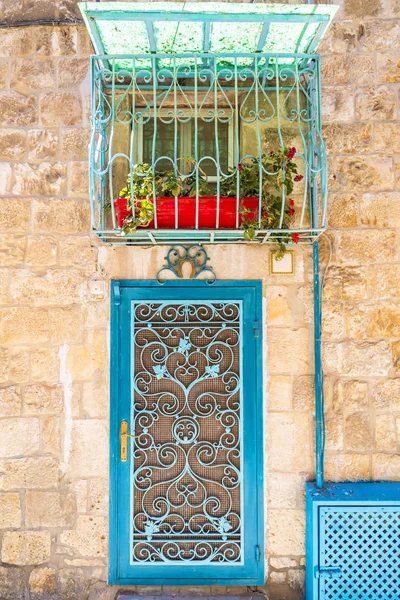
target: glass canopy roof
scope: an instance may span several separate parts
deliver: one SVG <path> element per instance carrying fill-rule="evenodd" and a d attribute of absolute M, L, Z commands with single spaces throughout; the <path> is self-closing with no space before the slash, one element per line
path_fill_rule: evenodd
<path fill-rule="evenodd" d="M 294 53 L 299 54 L 315 52 L 318 45 L 338 8 L 334 5 L 239 3 L 213 2 L 81 2 L 79 6 L 90 34 L 96 53 L 100 55 L 188 54 L 207 53 L 219 54 L 228 53 Z M 125 62 L 123 57 L 115 60 L 115 67 L 123 67 Z"/>

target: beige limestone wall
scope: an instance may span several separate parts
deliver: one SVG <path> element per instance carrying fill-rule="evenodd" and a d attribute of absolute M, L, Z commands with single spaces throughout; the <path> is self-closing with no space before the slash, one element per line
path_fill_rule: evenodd
<path fill-rule="evenodd" d="M 108 358 L 109 281 L 113 278 L 153 278 L 163 261 L 165 249 L 106 248 L 90 232 L 87 186 L 87 146 L 89 135 L 89 42 L 83 25 L 55 27 L 27 27 L 0 31 L 0 582 L 1 600 L 66 598 L 107 600 L 115 597 L 116 589 L 106 585 L 109 406 Z M 399 82 L 400 4 L 395 0 L 346 0 L 323 47 L 323 91 L 324 127 L 330 162 L 330 218 L 333 259 L 326 278 L 323 330 L 326 383 L 327 444 L 326 471 L 327 479 L 400 479 L 400 297 Z M 258 278 L 264 282 L 267 362 L 266 393 L 266 546 L 270 599 L 302 597 L 304 575 L 304 481 L 314 477 L 313 433 L 312 280 L 310 249 L 296 249 L 296 268 L 294 276 L 269 276 L 267 248 L 213 246 L 210 250 L 211 262 L 220 278 Z M 30 2 L 14 1 L 1 5 L 2 18 L 32 17 L 39 8 Z M 73 14 L 74 1 L 41 4 L 40 16 Z M 326 243 L 320 243 L 326 261 Z"/>

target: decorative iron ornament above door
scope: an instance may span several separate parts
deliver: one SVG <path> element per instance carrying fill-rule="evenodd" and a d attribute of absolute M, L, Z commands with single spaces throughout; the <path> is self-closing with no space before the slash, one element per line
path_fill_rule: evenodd
<path fill-rule="evenodd" d="M 232 562 L 241 561 L 241 456 L 240 452 L 241 408 L 241 348 L 240 344 L 241 308 L 239 303 L 226 302 L 142 303 L 133 303 L 132 310 L 134 357 L 133 372 L 134 406 L 133 418 L 135 439 L 134 445 L 132 562 Z"/>

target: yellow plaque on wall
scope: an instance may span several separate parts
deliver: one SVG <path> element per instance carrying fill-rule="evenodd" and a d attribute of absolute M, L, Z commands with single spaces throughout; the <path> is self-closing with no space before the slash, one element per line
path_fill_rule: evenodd
<path fill-rule="evenodd" d="M 289 249 L 279 261 L 276 257 L 276 252 L 270 251 L 270 274 L 277 274 L 281 275 L 285 274 L 290 275 L 294 273 L 294 251 Z"/>

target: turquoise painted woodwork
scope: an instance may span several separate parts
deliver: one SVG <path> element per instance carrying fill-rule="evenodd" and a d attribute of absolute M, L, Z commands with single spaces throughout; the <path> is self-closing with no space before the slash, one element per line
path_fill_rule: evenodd
<path fill-rule="evenodd" d="M 282 205 L 278 228 L 270 229 L 260 228 L 251 243 L 269 244 L 285 240 L 291 243 L 291 233 L 299 234 L 299 244 L 311 244 L 326 227 L 327 175 L 326 147 L 322 138 L 321 122 L 319 57 L 315 51 L 337 9 L 331 5 L 312 5 L 196 3 L 157 3 L 157 7 L 142 3 L 80 3 L 97 54 L 92 59 L 92 134 L 90 146 L 90 197 L 93 229 L 103 241 L 115 244 L 236 243 L 243 241 L 244 233 L 241 227 L 240 164 L 253 159 L 260 163 L 258 196 L 262 195 L 263 183 L 272 175 L 261 165 L 263 153 L 296 143 L 296 160 L 304 177 L 296 208 L 296 221 L 288 228 L 284 228 L 286 191 L 285 186 L 281 187 Z M 163 221 L 163 206 L 153 185 L 154 220 L 149 226 L 124 235 L 113 202 L 128 177 L 131 188 L 142 171 L 141 162 L 149 164 L 151 172 L 168 167 L 178 178 L 193 178 L 191 205 L 194 211 L 193 223 L 184 225 L 183 214 L 189 209 L 178 196 L 169 208 L 169 218 Z M 200 176 L 211 164 L 215 218 L 202 225 L 203 203 Z M 228 224 L 224 217 L 228 210 L 221 189 L 227 178 L 233 176 L 236 182 L 236 195 L 232 200 L 233 215 Z M 260 201 L 254 211 L 258 222 L 263 214 Z M 195 160 L 189 169 L 182 157 L 189 155 Z M 144 136 L 151 148 L 145 151 Z"/>
<path fill-rule="evenodd" d="M 306 600 L 399 600 L 400 596 L 400 483 L 390 482 L 330 483 L 319 489 L 315 483 L 306 483 L 307 528 L 306 533 Z"/>
<path fill-rule="evenodd" d="M 263 583 L 263 490 L 261 296 L 261 281 L 215 281 L 212 286 L 203 281 L 167 281 L 161 286 L 156 281 L 113 281 L 112 286 L 111 355 L 111 409 L 110 584 L 194 584 L 255 585 Z M 127 420 L 130 435 L 126 462 L 120 459 L 120 423 Z"/>

